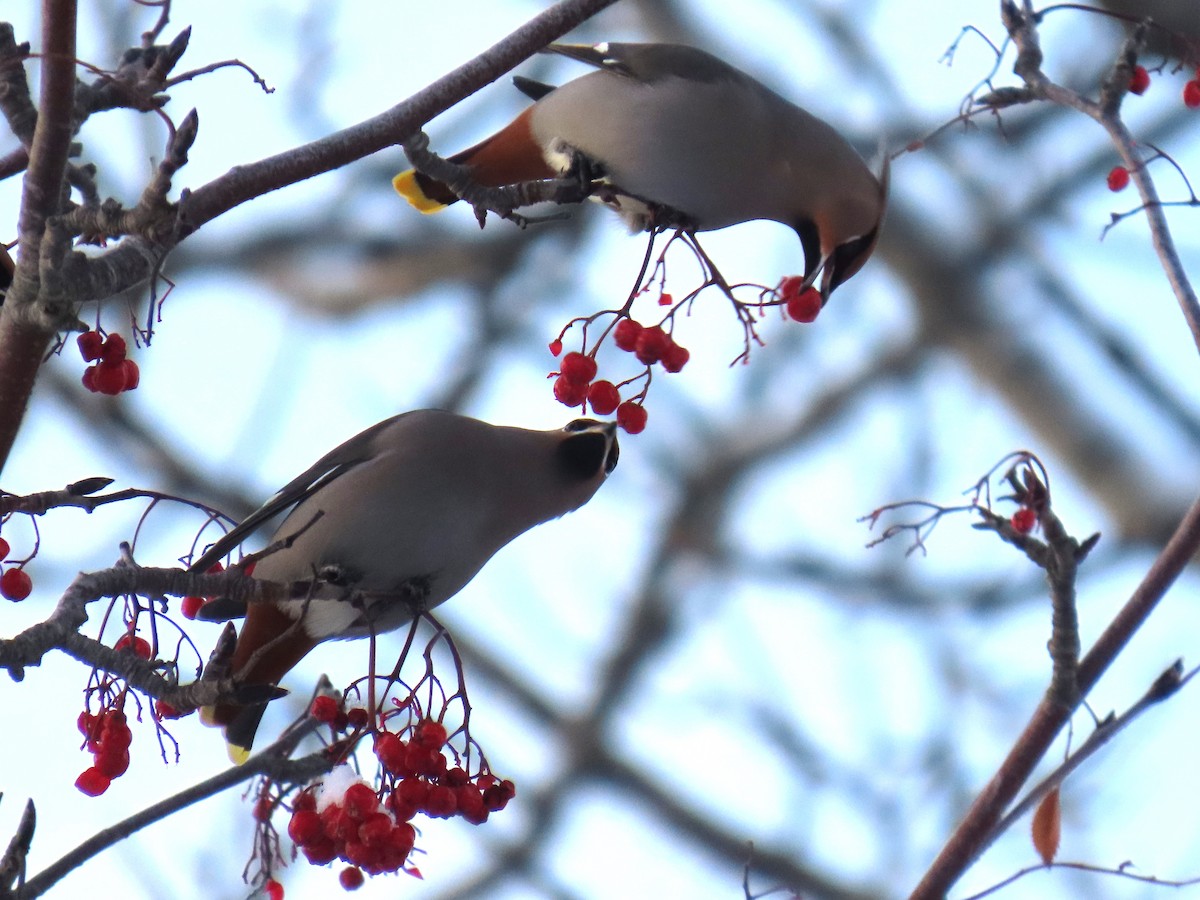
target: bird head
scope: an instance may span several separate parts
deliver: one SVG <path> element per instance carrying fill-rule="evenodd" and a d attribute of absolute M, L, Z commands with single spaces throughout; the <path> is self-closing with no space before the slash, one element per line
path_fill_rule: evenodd
<path fill-rule="evenodd" d="M 828 203 L 814 211 L 812 218 L 801 221 L 793 226 L 800 238 L 805 257 L 804 288 L 818 283 L 823 303 L 828 301 L 832 291 L 858 272 L 865 264 L 875 249 L 886 211 L 890 178 L 890 166 L 886 158 L 879 178 L 870 177 L 870 183 L 860 185 L 857 189 L 831 193 Z"/>

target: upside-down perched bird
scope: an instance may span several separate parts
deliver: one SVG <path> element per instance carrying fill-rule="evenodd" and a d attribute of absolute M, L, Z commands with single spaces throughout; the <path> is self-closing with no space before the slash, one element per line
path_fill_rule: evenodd
<path fill-rule="evenodd" d="M 418 410 L 384 420 L 331 451 L 221 539 L 192 564 L 193 571 L 205 571 L 263 523 L 289 507 L 293 508 L 274 534 L 268 547 L 279 547 L 256 562 L 253 578 L 292 585 L 288 597 L 240 608 L 224 600 L 206 605 L 225 609 L 203 618 L 227 618 L 246 613 L 231 661 L 231 673 L 246 685 L 275 685 L 309 651 L 323 640 L 362 637 L 395 629 L 459 592 L 499 549 L 530 528 L 583 506 L 616 466 L 619 451 L 614 425 L 580 418 L 553 432 L 500 426 L 440 410 Z M 266 703 L 245 706 L 223 705 L 204 710 L 206 722 L 224 726 L 231 758 L 239 762 L 247 757 Z"/>
<path fill-rule="evenodd" d="M 860 269 L 874 249 L 886 205 L 887 167 L 878 179 L 846 140 L 828 124 L 790 102 L 746 74 L 700 49 L 674 44 L 601 43 L 594 46 L 553 44 L 547 50 L 593 65 L 597 70 L 556 88 L 518 77 L 517 86 L 537 101 L 496 134 L 449 159 L 467 167 L 477 185 L 493 187 L 572 174 L 595 181 L 596 197 L 614 207 L 635 231 L 666 224 L 704 232 L 755 219 L 777 220 L 797 231 L 804 251 L 806 284 L 818 282 L 823 298 Z M 433 212 L 458 199 L 447 186 L 411 169 L 395 177 L 394 188 L 421 212 Z"/>

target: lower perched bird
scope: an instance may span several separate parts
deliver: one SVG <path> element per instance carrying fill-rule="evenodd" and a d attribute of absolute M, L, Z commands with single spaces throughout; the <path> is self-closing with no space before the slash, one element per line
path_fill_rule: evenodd
<path fill-rule="evenodd" d="M 526 530 L 585 505 L 615 467 L 619 452 L 614 425 L 580 418 L 553 432 L 494 425 L 445 411 L 420 409 L 380 422 L 331 451 L 213 545 L 191 567 L 204 572 L 273 515 L 293 507 L 268 544 L 279 548 L 258 560 L 252 575 L 261 580 L 293 585 L 289 598 L 229 610 L 229 602 L 215 601 L 202 608 L 202 618 L 227 618 L 246 613 L 231 661 L 231 672 L 245 684 L 274 685 L 320 641 L 366 636 L 395 629 L 459 592 L 498 550 Z M 224 726 L 231 757 L 240 763 L 248 756 L 264 704 L 222 705 L 204 711 L 207 722 Z"/>
<path fill-rule="evenodd" d="M 593 46 L 552 44 L 546 50 L 592 65 L 598 70 L 555 88 L 519 77 L 517 85 L 537 102 L 496 134 L 449 159 L 468 168 L 476 184 L 492 187 L 555 177 L 569 172 L 587 179 L 598 178 L 598 197 L 616 208 L 635 231 L 666 224 L 704 232 L 759 218 L 781 222 L 798 232 L 805 258 L 805 287 L 819 279 L 823 298 L 862 267 L 875 247 L 887 200 L 887 170 L 877 179 L 854 149 L 830 125 L 790 102 L 740 70 L 699 49 L 675 44 L 604 43 Z M 395 177 L 394 188 L 421 212 L 433 212 L 458 199 L 447 186 L 411 169 Z"/>

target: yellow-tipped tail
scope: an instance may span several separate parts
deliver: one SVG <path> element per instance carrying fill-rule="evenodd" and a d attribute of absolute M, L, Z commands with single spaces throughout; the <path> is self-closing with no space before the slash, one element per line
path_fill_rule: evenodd
<path fill-rule="evenodd" d="M 446 205 L 427 196 L 418 183 L 415 170 L 408 170 L 395 176 L 392 182 L 394 189 L 416 209 L 424 214 L 430 214 L 444 209 Z"/>
<path fill-rule="evenodd" d="M 245 763 L 251 754 L 250 748 L 240 746 L 227 741 L 226 745 L 227 755 L 232 763 L 239 766 Z M 226 727 L 218 718 L 215 707 L 206 706 L 199 709 L 199 718 L 203 725 L 210 727 Z"/>

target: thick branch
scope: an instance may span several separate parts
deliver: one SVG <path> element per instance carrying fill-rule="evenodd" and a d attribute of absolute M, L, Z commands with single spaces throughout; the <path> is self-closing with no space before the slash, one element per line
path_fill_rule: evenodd
<path fill-rule="evenodd" d="M 45 223 L 49 217 L 59 212 L 61 207 L 63 178 L 72 137 L 72 109 L 74 100 L 76 43 L 76 0 L 43 0 L 43 63 L 39 112 L 24 181 L 19 224 L 20 249 L 17 273 L 8 300 L 18 298 L 30 303 L 37 295 L 38 270 Z M 12 314 L 7 301 L 4 310 L 6 316 Z"/>
<path fill-rule="evenodd" d="M 20 249 L 17 269 L 0 311 L 0 467 L 7 456 L 21 424 L 41 361 L 55 328 L 36 315 L 36 299 L 42 278 L 41 245 L 47 220 L 59 211 L 63 192 L 63 178 L 71 142 L 74 84 L 76 9 L 75 0 L 45 0 L 43 7 L 43 68 L 40 108 L 32 138 L 18 223 Z M 11 94 L 4 110 L 11 115 L 12 103 L 20 103 L 10 92 L 22 89 L 15 76 L 7 78 L 3 88 Z M 0 41 L 11 54 L 15 47 L 0 34 Z"/>

